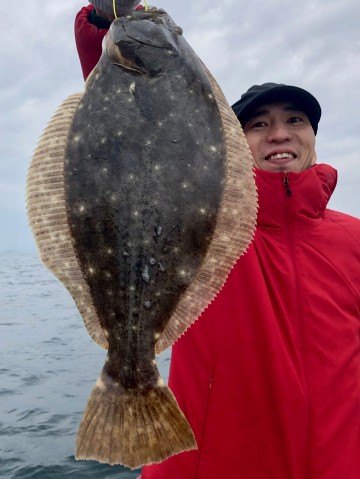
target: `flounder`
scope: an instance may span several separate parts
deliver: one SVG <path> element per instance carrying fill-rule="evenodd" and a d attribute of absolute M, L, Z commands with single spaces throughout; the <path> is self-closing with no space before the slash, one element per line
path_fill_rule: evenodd
<path fill-rule="evenodd" d="M 77 459 L 93 459 L 111 464 L 122 464 L 131 468 L 161 461 L 173 454 L 196 448 L 193 432 L 170 390 L 160 378 L 154 355 L 171 345 L 205 309 L 223 286 L 230 270 L 251 241 L 255 226 L 257 203 L 251 156 L 240 125 L 215 80 L 182 36 L 182 31 L 163 10 L 152 9 L 146 12 L 141 10 L 115 20 L 103 44 L 103 54 L 87 82 L 85 91 L 71 96 L 61 105 L 42 135 L 30 165 L 27 183 L 27 204 L 29 221 L 43 262 L 64 284 L 74 299 L 90 336 L 109 352 L 102 371 L 91 394 L 78 431 L 76 454 Z"/>

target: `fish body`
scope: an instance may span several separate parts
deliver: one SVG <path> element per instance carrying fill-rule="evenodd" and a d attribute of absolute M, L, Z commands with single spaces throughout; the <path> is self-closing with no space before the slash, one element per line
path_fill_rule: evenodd
<path fill-rule="evenodd" d="M 115 20 L 104 42 L 102 57 L 87 82 L 85 92 L 71 97 L 64 103 L 47 128 L 34 155 L 28 178 L 28 209 L 30 221 L 44 262 L 66 286 L 74 298 L 91 337 L 108 351 L 106 362 L 91 395 L 79 428 L 76 457 L 135 467 L 161 461 L 173 454 L 196 448 L 194 435 L 171 392 L 161 379 L 156 365 L 155 354 L 171 345 L 201 313 L 222 287 L 231 268 L 250 242 L 253 234 L 257 207 L 251 157 L 238 122 L 213 78 L 182 36 L 182 31 L 162 9 L 146 11 L 138 11 Z"/>

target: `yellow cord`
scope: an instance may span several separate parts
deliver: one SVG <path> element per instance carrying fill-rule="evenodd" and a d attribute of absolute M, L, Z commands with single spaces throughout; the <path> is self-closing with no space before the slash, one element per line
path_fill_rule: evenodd
<path fill-rule="evenodd" d="M 148 9 L 147 0 L 144 0 L 145 11 L 149 10 Z"/>
<path fill-rule="evenodd" d="M 113 7 L 114 17 L 117 18 L 118 18 L 116 11 L 116 0 L 113 0 Z"/>

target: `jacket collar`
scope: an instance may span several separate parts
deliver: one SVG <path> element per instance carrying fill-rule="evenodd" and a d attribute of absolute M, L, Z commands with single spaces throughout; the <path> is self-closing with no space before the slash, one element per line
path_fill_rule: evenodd
<path fill-rule="evenodd" d="M 274 173 L 256 169 L 255 176 L 258 192 L 259 207 L 257 225 L 261 228 L 274 228 L 279 229 L 290 226 L 296 229 L 306 229 L 314 227 L 321 223 L 328 202 L 335 188 L 337 180 L 337 171 L 328 165 L 318 164 L 300 173 Z"/>

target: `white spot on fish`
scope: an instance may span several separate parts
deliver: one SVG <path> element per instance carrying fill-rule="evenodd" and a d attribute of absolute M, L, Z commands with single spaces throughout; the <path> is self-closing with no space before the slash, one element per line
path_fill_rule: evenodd
<path fill-rule="evenodd" d="M 88 269 L 88 270 L 90 274 L 94 274 L 95 272 L 95 270 L 91 265 Z"/>
<path fill-rule="evenodd" d="M 145 301 L 144 303 L 144 307 L 147 309 L 149 309 L 151 306 L 152 305 L 150 301 Z"/>
<path fill-rule="evenodd" d="M 161 334 L 159 333 L 155 333 L 154 335 L 154 339 L 157 340 L 160 338 Z"/>
<path fill-rule="evenodd" d="M 80 212 L 84 212 L 85 210 L 85 206 L 84 205 L 80 205 L 79 210 Z"/>
<path fill-rule="evenodd" d="M 128 98 L 128 103 L 130 103 L 134 101 L 133 98 Z"/>
<path fill-rule="evenodd" d="M 154 166 L 154 170 L 156 171 L 160 170 L 160 164 L 159 166 L 158 164 Z"/>
<path fill-rule="evenodd" d="M 112 194 L 110 198 L 112 201 L 116 201 L 117 200 L 117 196 L 114 194 L 113 195 Z"/>
<path fill-rule="evenodd" d="M 135 291 L 136 289 L 134 285 L 131 285 L 129 289 L 131 290 L 129 291 Z"/>
<path fill-rule="evenodd" d="M 136 86 L 135 82 L 132 82 L 129 86 L 129 91 L 130 93 L 134 93 L 136 88 Z"/>
<path fill-rule="evenodd" d="M 117 136 L 120 136 L 118 137 L 122 136 L 123 132 L 122 131 L 118 131 L 117 134 Z"/>
<path fill-rule="evenodd" d="M 203 208 L 199 208 L 201 209 L 199 210 L 201 214 L 205 214 L 206 212 L 207 211 Z"/>
<path fill-rule="evenodd" d="M 214 146 L 210 146 L 210 151 L 215 152 L 217 151 L 217 148 Z"/>
<path fill-rule="evenodd" d="M 134 325 L 132 328 L 135 332 L 138 328 L 137 327 L 137 326 Z"/>
<path fill-rule="evenodd" d="M 105 144 L 107 140 L 105 137 L 101 139 L 100 142 L 101 144 Z"/>
<path fill-rule="evenodd" d="M 130 174 L 128 177 L 129 180 L 132 180 L 136 177 L 132 174 Z"/>
<path fill-rule="evenodd" d="M 189 185 L 187 182 L 183 182 L 181 186 L 186 189 L 187 187 L 188 189 Z"/>
<path fill-rule="evenodd" d="M 214 99 L 214 97 L 210 92 L 208 95 L 209 100 L 210 99 Z"/>
<path fill-rule="evenodd" d="M 101 390 L 106 390 L 105 385 L 102 379 L 100 378 L 98 378 L 96 382 L 96 387 Z"/>
<path fill-rule="evenodd" d="M 80 142 L 80 136 L 78 135 L 76 135 L 73 139 L 74 142 L 76 143 Z"/>
<path fill-rule="evenodd" d="M 136 217 L 140 214 L 139 213 L 138 211 L 134 211 L 133 215 L 134 213 L 134 217 L 135 215 Z"/>
<path fill-rule="evenodd" d="M 111 255 L 113 252 L 113 250 L 109 248 L 108 250 L 107 248 L 107 254 Z"/>
<path fill-rule="evenodd" d="M 163 123 L 159 121 L 158 124 L 159 127 L 163 126 Z"/>
<path fill-rule="evenodd" d="M 107 273 L 105 274 L 107 278 L 111 278 L 112 276 L 109 272 L 105 272 Z"/>
<path fill-rule="evenodd" d="M 193 127 L 193 124 L 192 123 L 188 123 L 189 128 L 190 127 Z"/>
<path fill-rule="evenodd" d="M 104 101 L 109 101 L 110 100 L 108 96 L 105 96 L 104 99 Z"/>
<path fill-rule="evenodd" d="M 107 171 L 108 173 L 108 169 L 106 167 L 101 170 L 106 173 Z"/>
<path fill-rule="evenodd" d="M 142 273 L 142 279 L 145 281 L 143 282 L 149 283 L 150 279 L 149 272 L 148 264 L 147 266 L 146 264 Z"/>

